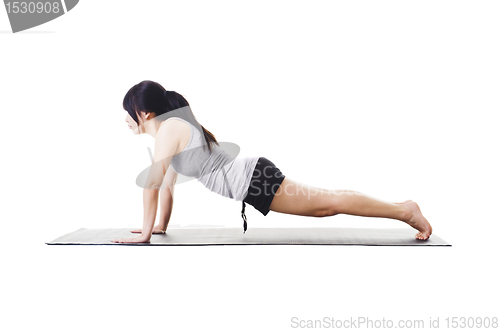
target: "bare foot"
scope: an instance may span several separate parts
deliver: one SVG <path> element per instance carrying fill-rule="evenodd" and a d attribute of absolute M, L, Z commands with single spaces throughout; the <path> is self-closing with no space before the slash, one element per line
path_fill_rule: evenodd
<path fill-rule="evenodd" d="M 411 212 L 409 219 L 405 222 L 411 226 L 419 231 L 415 236 L 416 239 L 423 240 L 427 240 L 432 233 L 432 228 L 430 224 L 427 220 L 422 214 L 419 207 L 414 201 L 409 200 L 400 204 L 404 204 Z"/>

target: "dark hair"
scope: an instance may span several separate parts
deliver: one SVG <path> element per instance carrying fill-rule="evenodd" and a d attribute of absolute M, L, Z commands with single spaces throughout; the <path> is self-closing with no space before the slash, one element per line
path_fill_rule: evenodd
<path fill-rule="evenodd" d="M 158 83 L 149 80 L 145 80 L 133 86 L 126 94 L 123 101 L 123 107 L 139 126 L 140 123 L 138 115 L 140 111 L 149 112 L 154 112 L 156 116 L 184 107 L 189 105 L 188 101 L 181 95 L 174 91 L 167 91 Z M 200 124 L 208 147 L 210 152 L 212 151 L 212 144 L 219 145 L 214 135 Z"/>

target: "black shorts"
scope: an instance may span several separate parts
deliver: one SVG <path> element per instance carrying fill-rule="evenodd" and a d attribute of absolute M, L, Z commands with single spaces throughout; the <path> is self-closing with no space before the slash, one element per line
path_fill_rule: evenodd
<path fill-rule="evenodd" d="M 251 205 L 265 216 L 268 214 L 271 203 L 276 193 L 285 177 L 277 166 L 268 159 L 264 157 L 260 157 L 257 161 L 247 193 L 243 201 Z"/>

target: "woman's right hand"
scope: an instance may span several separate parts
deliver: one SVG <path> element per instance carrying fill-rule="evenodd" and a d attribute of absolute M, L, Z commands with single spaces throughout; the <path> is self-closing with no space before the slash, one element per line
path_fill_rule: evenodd
<path fill-rule="evenodd" d="M 157 225 L 155 226 L 154 226 L 152 234 L 164 234 L 167 232 L 165 231 Z M 142 233 L 142 229 L 135 229 L 137 230 L 132 230 L 131 233 Z"/>

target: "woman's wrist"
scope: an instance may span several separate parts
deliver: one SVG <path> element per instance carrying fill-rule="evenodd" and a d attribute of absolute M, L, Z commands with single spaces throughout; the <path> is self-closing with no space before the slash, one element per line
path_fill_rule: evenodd
<path fill-rule="evenodd" d="M 148 234 L 141 233 L 141 235 L 139 235 L 139 238 L 143 239 L 144 241 L 149 242 L 151 238 L 151 235 L 146 235 Z"/>
<path fill-rule="evenodd" d="M 162 230 L 162 231 L 166 231 L 166 230 L 168 226 L 168 222 L 164 223 L 160 222 L 158 225 L 158 228 Z"/>
<path fill-rule="evenodd" d="M 167 225 L 166 227 L 166 225 L 164 226 L 160 224 L 154 227 L 158 230 L 161 230 L 162 232 L 166 232 Z"/>

